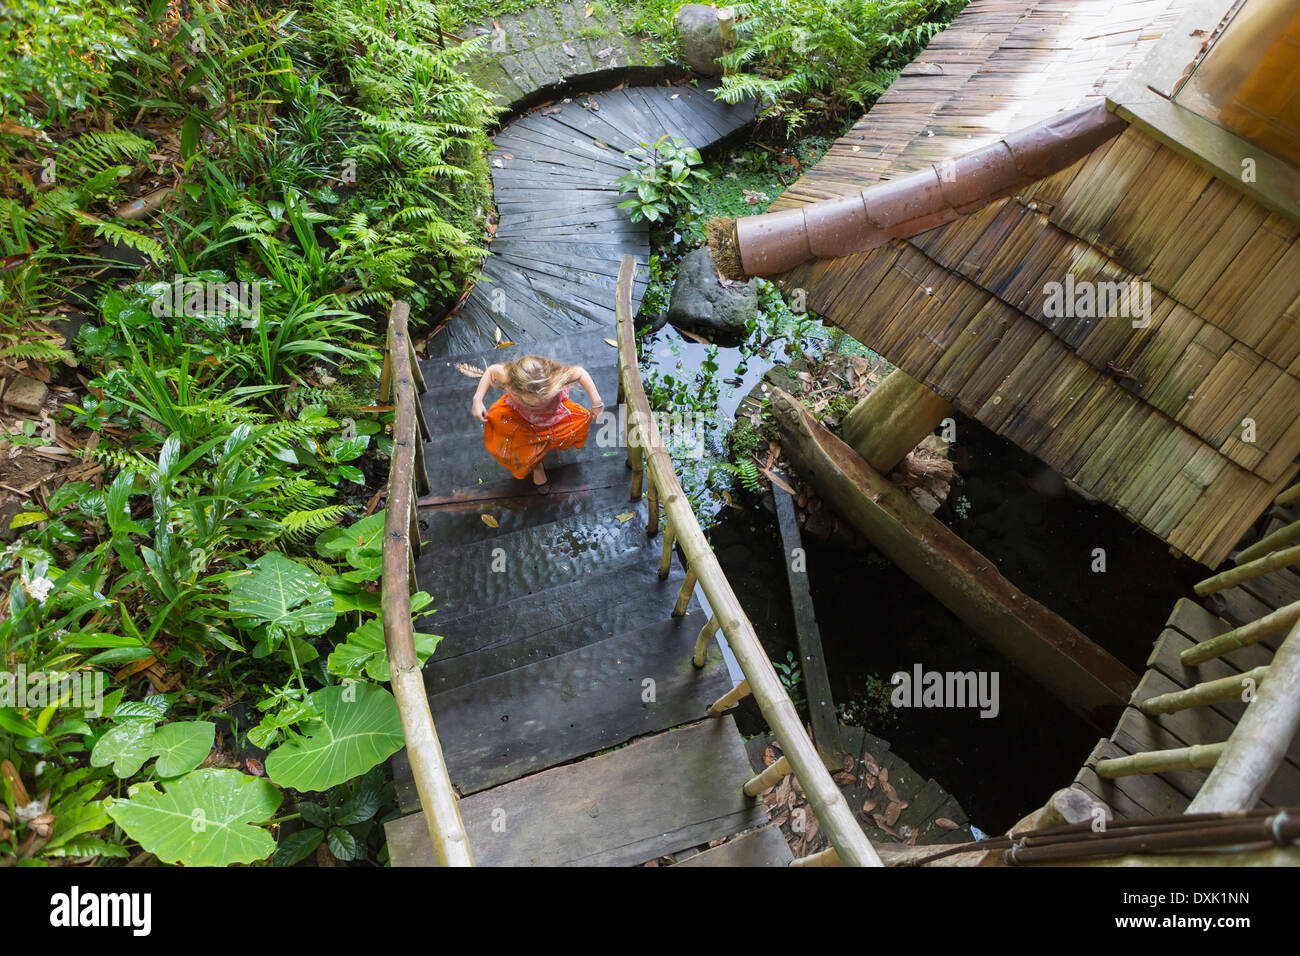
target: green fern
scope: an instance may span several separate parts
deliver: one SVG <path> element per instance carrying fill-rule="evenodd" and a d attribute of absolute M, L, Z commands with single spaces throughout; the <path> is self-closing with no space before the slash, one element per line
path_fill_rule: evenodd
<path fill-rule="evenodd" d="M 284 529 L 283 533 L 285 537 L 294 540 L 300 540 L 310 535 L 315 535 L 336 525 L 350 513 L 350 507 L 345 505 L 332 505 L 321 508 L 303 511 L 299 510 L 291 511 L 281 517 L 280 522 Z"/>

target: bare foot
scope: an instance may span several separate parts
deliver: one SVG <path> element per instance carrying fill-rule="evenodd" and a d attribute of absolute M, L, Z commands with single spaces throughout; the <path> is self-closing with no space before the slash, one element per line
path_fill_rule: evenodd
<path fill-rule="evenodd" d="M 531 474 L 534 484 L 540 487 L 546 485 L 548 479 L 543 467 L 540 463 L 533 470 Z"/>

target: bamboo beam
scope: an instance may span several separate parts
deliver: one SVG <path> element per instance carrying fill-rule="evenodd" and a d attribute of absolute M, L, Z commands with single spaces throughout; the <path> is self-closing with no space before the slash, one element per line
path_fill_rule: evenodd
<path fill-rule="evenodd" d="M 390 316 L 388 347 L 391 388 L 395 406 L 393 452 L 391 458 L 382 555 L 381 612 L 392 690 L 397 704 L 410 764 L 436 860 L 443 866 L 473 866 L 472 854 L 431 715 L 420 663 L 415 652 L 411 612 L 412 542 L 413 473 L 418 453 L 416 387 L 411 367 L 407 328 L 408 305 L 398 300 Z"/>
<path fill-rule="evenodd" d="M 1254 644 L 1279 633 L 1285 633 L 1300 620 L 1300 602 L 1295 602 L 1239 627 L 1212 638 L 1197 643 L 1180 652 L 1179 659 L 1184 666 L 1196 666 L 1208 660 Z"/>
<path fill-rule="evenodd" d="M 1287 567 L 1300 561 L 1300 546 L 1292 546 L 1266 555 L 1215 575 L 1198 583 L 1194 589 L 1195 594 L 1202 597 L 1234 586 L 1240 583 Z"/>
<path fill-rule="evenodd" d="M 1093 725 L 1109 734 L 1137 684 L 1137 675 L 1077 629 L 1014 586 L 994 565 L 880 474 L 812 417 L 802 404 L 780 389 L 771 389 L 771 406 L 780 430 L 782 450 L 825 501 L 915 581 L 980 634 L 993 647 Z"/>
<path fill-rule="evenodd" d="M 695 668 L 702 668 L 706 662 L 707 646 L 719 629 L 719 624 L 716 616 L 712 616 L 701 629 L 695 647 L 692 660 Z"/>
<path fill-rule="evenodd" d="M 1099 761 L 1095 768 L 1096 775 L 1104 779 L 1112 779 L 1120 776 L 1212 768 L 1225 748 L 1226 743 L 1194 745 L 1187 747 L 1145 752 L 1118 758 L 1111 758 Z"/>
<path fill-rule="evenodd" d="M 829 847 L 825 850 L 793 860 L 789 865 L 793 867 L 839 867 L 843 865 L 834 847 Z M 882 852 L 889 850 L 889 847 L 883 847 Z"/>
<path fill-rule="evenodd" d="M 1277 530 L 1234 556 L 1234 563 L 1241 565 L 1251 562 L 1272 552 L 1300 542 L 1300 520 Z"/>
<path fill-rule="evenodd" d="M 689 568 L 695 573 L 763 715 L 785 755 L 823 829 L 845 863 L 852 866 L 881 866 L 880 859 L 854 816 L 853 811 L 823 765 L 765 651 L 730 586 L 680 486 L 649 409 L 637 366 L 631 295 L 636 263 L 632 255 L 622 258 L 616 293 L 619 376 L 624 381 L 625 399 L 646 426 L 644 433 L 635 437 L 646 445 L 646 463 L 660 489 L 668 528 L 665 539 L 672 533 L 680 544 Z"/>
<path fill-rule="evenodd" d="M 750 778 L 744 785 L 742 789 L 745 795 L 749 797 L 756 797 L 776 785 L 780 780 L 791 772 L 791 768 L 786 756 L 782 756 L 760 773 Z"/>
<path fill-rule="evenodd" d="M 742 699 L 750 695 L 751 690 L 747 679 L 742 681 L 721 697 L 708 709 L 707 716 L 717 716 L 725 711 Z"/>
<path fill-rule="evenodd" d="M 1225 746 L 1225 751 L 1188 808 L 1188 812 L 1220 812 L 1253 808 L 1285 754 L 1300 724 L 1300 622 L 1292 628 L 1274 656 L 1269 668 L 1268 678 L 1237 723 Z"/>
<path fill-rule="evenodd" d="M 901 369 L 896 369 L 851 409 L 844 418 L 841 430 L 842 439 L 878 472 L 887 474 L 946 418 L 954 414 L 954 406 Z"/>
<path fill-rule="evenodd" d="M 1220 701 L 1240 698 L 1249 680 L 1256 687 L 1263 682 L 1269 671 L 1268 665 L 1263 665 L 1246 672 L 1200 683 L 1190 688 L 1151 697 L 1139 704 L 1139 709 L 1148 716 L 1172 713 L 1190 708 L 1212 704 Z"/>

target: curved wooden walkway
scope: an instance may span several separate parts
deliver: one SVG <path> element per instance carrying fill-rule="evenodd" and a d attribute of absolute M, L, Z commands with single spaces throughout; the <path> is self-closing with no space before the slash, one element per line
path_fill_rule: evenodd
<path fill-rule="evenodd" d="M 716 644 L 701 670 L 689 662 L 704 616 L 694 601 L 680 619 L 671 615 L 684 575 L 678 567 L 659 581 L 660 545 L 647 537 L 645 503 L 631 501 L 620 429 L 594 425 L 587 444 L 548 462 L 552 491 L 545 495 L 502 471 L 481 446 L 482 425 L 468 414 L 474 381 L 461 371 L 535 351 L 587 367 L 610 405 L 617 394 L 614 287 L 621 256 L 649 257 L 648 228 L 630 223 L 612 181 L 636 164 L 622 152 L 669 133 L 703 149 L 748 125 L 753 107 L 717 104 L 707 90 L 685 85 L 620 89 L 556 104 L 520 118 L 497 134 L 490 158 L 500 221 L 477 287 L 426 346 L 424 412 L 434 438 L 424 449 L 432 493 L 421 501 L 420 534 L 429 543 L 416 567 L 420 587 L 432 594 L 438 612 L 426 625 L 445 638 L 425 672 L 431 707 L 478 865 L 636 864 L 756 827 L 767 818 L 763 805 L 742 796 L 739 787 L 753 772 L 731 717 L 699 722 L 709 705 L 733 686 Z M 416 812 L 388 825 L 389 847 L 395 865 L 431 863 L 424 822 Z M 789 848 L 769 834 L 744 840 L 748 862 L 789 862 Z M 419 809 L 400 760 L 396 769 L 403 807 Z"/>
<path fill-rule="evenodd" d="M 621 257 L 649 258 L 648 227 L 630 222 L 612 182 L 637 164 L 622 153 L 668 133 L 700 149 L 716 146 L 752 122 L 753 105 L 726 106 L 703 83 L 622 88 L 545 105 L 502 128 L 490 157 L 499 221 L 478 285 L 425 346 L 423 411 L 433 437 L 424 450 L 432 492 L 420 501 L 420 537 L 428 544 L 417 564 L 417 579 L 439 611 L 421 624 L 444 638 L 424 672 L 432 711 L 477 865 L 632 865 L 675 854 L 695 865 L 785 865 L 793 858 L 781 825 L 789 829 L 790 807 L 743 797 L 740 784 L 764 766 L 765 740 L 743 741 L 730 716 L 700 721 L 709 706 L 734 686 L 715 641 L 699 671 L 689 661 L 706 614 L 693 599 L 683 617 L 671 616 L 685 574 L 675 562 L 666 580 L 658 579 L 661 544 L 647 536 L 646 502 L 630 500 L 621 426 L 594 426 L 585 448 L 561 453 L 546 465 L 552 490 L 546 495 L 503 472 L 481 445 L 481 424 L 469 415 L 475 369 L 533 351 L 587 367 L 609 405 L 616 399 L 615 286 Z M 898 824 L 925 844 L 970 839 L 960 809 L 941 789 L 888 753 L 888 743 L 844 727 L 844 751 L 856 768 L 890 765 L 902 800 L 914 807 Z M 431 865 L 432 852 L 408 768 L 400 756 L 395 762 L 400 806 L 409 814 L 386 825 L 393 865 Z M 500 98 L 514 105 L 533 99 L 518 77 Z M 867 797 L 863 781 L 841 784 L 857 811 Z M 890 843 L 899 833 L 880 830 L 865 817 L 870 838 Z M 510 33 L 528 32 L 537 15 L 507 22 Z M 945 815 L 964 824 L 956 834 L 932 825 Z M 587 85 L 593 77 L 564 75 L 563 84 Z M 693 848 L 728 837 L 727 842 L 699 854 Z M 633 288 L 634 309 L 644 291 L 644 279 Z"/>

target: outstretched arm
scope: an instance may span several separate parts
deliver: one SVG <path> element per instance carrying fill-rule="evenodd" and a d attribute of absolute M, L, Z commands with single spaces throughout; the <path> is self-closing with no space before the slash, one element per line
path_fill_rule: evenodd
<path fill-rule="evenodd" d="M 484 401 L 486 394 L 490 387 L 502 387 L 505 380 L 505 369 L 503 365 L 493 364 L 486 369 L 480 379 L 472 403 L 471 412 L 472 416 L 481 421 L 486 422 L 488 417 Z"/>
<path fill-rule="evenodd" d="M 588 372 L 580 366 L 574 366 L 574 375 L 570 383 L 576 383 L 587 393 L 591 401 L 591 411 L 598 416 L 604 410 L 604 406 L 594 382 Z"/>

